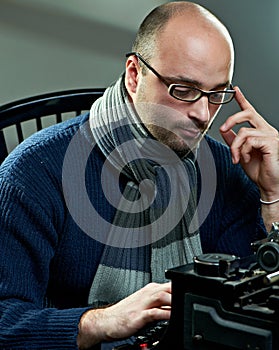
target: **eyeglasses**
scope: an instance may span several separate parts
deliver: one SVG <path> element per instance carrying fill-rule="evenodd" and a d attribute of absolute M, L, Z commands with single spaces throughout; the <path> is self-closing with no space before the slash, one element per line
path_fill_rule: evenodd
<path fill-rule="evenodd" d="M 187 86 L 182 84 L 176 84 L 170 83 L 153 68 L 139 53 L 135 52 L 131 52 L 126 54 L 126 58 L 127 57 L 134 55 L 151 71 L 157 76 L 159 80 L 167 86 L 169 94 L 176 99 L 187 102 L 194 102 L 198 100 L 203 96 L 207 96 L 209 103 L 217 105 L 225 104 L 230 102 L 234 97 L 235 91 L 230 83 L 230 89 L 222 90 L 218 91 L 204 91 L 198 88 L 194 87 Z"/>

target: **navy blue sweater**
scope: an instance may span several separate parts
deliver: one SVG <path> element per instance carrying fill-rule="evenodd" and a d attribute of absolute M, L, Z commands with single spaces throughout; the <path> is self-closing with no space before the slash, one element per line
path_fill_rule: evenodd
<path fill-rule="evenodd" d="M 86 233 L 77 225 L 67 209 L 62 184 L 62 174 L 64 155 L 73 136 L 82 124 L 82 136 L 76 145 L 82 157 L 91 146 L 91 136 L 87 121 L 88 114 L 44 130 L 32 136 L 13 151 L 2 165 L 0 171 L 0 226 L 1 230 L 0 259 L 0 349 L 77 349 L 76 342 L 80 317 L 88 309 L 87 302 L 88 293 L 103 249 L 103 244 Z M 208 137 L 207 141 L 214 157 L 217 175 L 217 187 L 213 204 L 209 214 L 200 228 L 201 241 L 204 252 L 224 252 L 244 256 L 250 254 L 250 242 L 259 237 L 264 231 L 259 215 L 259 195 L 256 186 L 249 180 L 240 167 L 231 163 L 230 151 L 226 146 Z M 99 149 L 95 146 L 87 160 L 85 182 L 92 205 L 104 219 L 111 222 L 116 210 L 107 201 L 102 193 L 101 172 L 104 158 Z M 92 232 L 100 230 L 98 223 L 93 223 Z M 108 186 L 115 182 L 112 170 Z M 85 222 L 88 214 L 81 211 L 80 215 Z M 120 178 L 120 187 L 125 185 L 125 178 Z M 76 193 L 77 210 L 80 194 Z M 80 161 L 76 159 L 73 166 L 78 167 Z M 71 177 L 71 169 L 68 169 L 67 176 Z"/>

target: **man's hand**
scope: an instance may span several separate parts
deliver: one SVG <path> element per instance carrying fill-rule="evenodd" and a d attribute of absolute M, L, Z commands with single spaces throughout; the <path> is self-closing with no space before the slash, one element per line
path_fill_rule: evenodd
<path fill-rule="evenodd" d="M 270 202 L 279 198 L 279 142 L 278 131 L 266 122 L 246 99 L 237 86 L 235 89 L 236 93 L 235 97 L 241 109 L 241 111 L 229 117 L 226 121 L 220 128 L 221 134 L 231 150 L 233 164 L 240 163 L 247 174 L 258 186 L 263 200 Z M 262 206 L 262 214 L 267 230 L 270 229 L 272 221 L 278 221 L 279 203 Z M 241 127 L 236 134 L 232 128 L 237 125 L 247 122 L 251 127 Z"/>
<path fill-rule="evenodd" d="M 226 122 L 220 127 L 220 131 L 224 139 L 231 149 L 233 163 L 240 163 L 247 174 L 259 187 L 263 199 L 269 201 L 279 198 L 279 142 L 278 131 L 266 122 L 256 111 L 253 107 L 246 99 L 239 89 L 235 87 L 236 93 L 235 97 L 242 111 L 235 114 L 228 118 Z M 241 127 L 237 134 L 231 129 L 236 125 L 241 124 L 247 122 L 252 127 Z"/>
<path fill-rule="evenodd" d="M 128 337 L 134 334 L 148 323 L 153 321 L 169 319 L 171 310 L 171 282 L 162 284 L 151 283 L 119 302 L 111 306 L 101 309 L 94 309 L 88 311 L 82 316 L 79 327 L 78 344 L 79 349 L 86 349 L 102 341 L 109 341 Z"/>

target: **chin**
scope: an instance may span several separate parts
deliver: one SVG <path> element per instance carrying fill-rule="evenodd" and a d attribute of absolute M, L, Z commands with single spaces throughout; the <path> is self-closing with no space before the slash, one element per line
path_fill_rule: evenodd
<path fill-rule="evenodd" d="M 198 146 L 203 136 L 203 135 L 195 139 L 191 138 L 187 139 L 177 135 L 177 134 L 162 127 L 155 125 L 151 124 L 147 126 L 149 131 L 153 136 L 153 137 L 175 152 L 179 157 L 183 157 L 192 151 L 193 152 Z"/>
<path fill-rule="evenodd" d="M 202 137 L 201 137 L 197 139 L 186 140 L 179 137 L 174 138 L 176 139 L 170 141 L 168 145 L 172 150 L 178 154 L 187 154 L 191 151 L 195 151 L 199 146 L 200 140 L 201 142 Z"/>

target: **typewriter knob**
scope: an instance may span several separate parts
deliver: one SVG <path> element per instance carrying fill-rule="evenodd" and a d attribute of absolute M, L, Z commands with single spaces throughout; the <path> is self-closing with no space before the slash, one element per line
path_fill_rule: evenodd
<path fill-rule="evenodd" d="M 268 272 L 274 272 L 278 270 L 279 270 L 279 244 L 275 242 L 268 242 L 263 244 L 258 248 L 257 255 L 258 262 L 262 269 Z"/>
<path fill-rule="evenodd" d="M 202 254 L 198 256 L 194 257 L 194 270 L 197 274 L 205 276 L 210 276 L 215 277 L 220 276 L 220 260 L 225 261 L 229 263 L 236 261 L 237 257 L 233 255 L 217 253 L 208 253 L 206 254 Z"/>

